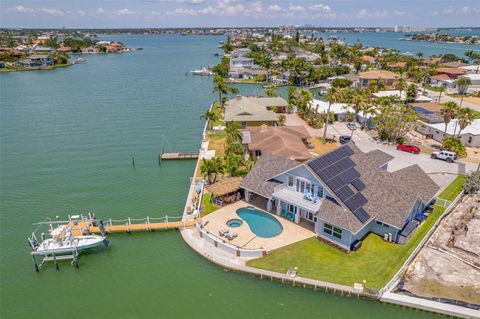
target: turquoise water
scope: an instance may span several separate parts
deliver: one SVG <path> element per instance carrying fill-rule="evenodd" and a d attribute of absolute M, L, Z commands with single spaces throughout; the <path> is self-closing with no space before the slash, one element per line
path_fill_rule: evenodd
<path fill-rule="evenodd" d="M 230 219 L 232 220 L 228 220 L 226 224 L 228 224 L 226 225 L 233 228 L 237 228 L 240 227 L 243 223 L 243 221 L 239 219 Z"/>
<path fill-rule="evenodd" d="M 480 51 L 480 44 L 474 45 L 458 44 L 435 43 L 415 41 L 405 41 L 400 39 L 405 37 L 406 33 L 385 32 L 383 33 L 372 32 L 356 33 L 341 33 L 321 32 L 314 35 L 317 37 L 321 37 L 326 39 L 330 36 L 334 36 L 348 44 L 353 44 L 360 42 L 365 46 L 375 46 L 396 49 L 403 53 L 410 53 L 414 55 L 418 52 L 423 52 L 424 56 L 438 55 L 439 54 L 450 53 L 464 58 L 465 51 L 470 50 Z M 456 35 L 480 35 L 480 29 L 472 29 L 472 31 L 449 31 L 449 33 Z"/>
<path fill-rule="evenodd" d="M 236 211 L 237 215 L 243 219 L 248 225 L 253 233 L 259 237 L 266 238 L 271 238 L 279 235 L 283 230 L 282 226 L 275 218 L 271 216 L 267 213 L 254 209 L 250 208 L 241 208 Z"/>
<path fill-rule="evenodd" d="M 109 235 L 110 247 L 103 252 L 81 255 L 79 271 L 63 263 L 58 272 L 50 264 L 38 274 L 34 271 L 26 239 L 32 229 L 31 224 L 48 216 L 64 216 L 68 213 L 94 211 L 98 217 L 119 219 L 150 216 L 181 215 L 195 161 L 166 161 L 159 167 L 157 158 L 161 148 L 161 136 L 165 134 L 174 150 L 191 151 L 198 148 L 204 123 L 198 119 L 216 96 L 212 93 L 211 79 L 184 75 L 187 70 L 215 64 L 217 60 L 213 55 L 220 37 L 144 36 L 125 36 L 114 37 L 132 47 L 144 47 L 143 51 L 112 55 L 86 56 L 87 63 L 50 71 L 17 72 L 0 75 L 0 318 L 13 318 L 271 318 L 439 318 L 434 315 L 398 307 L 259 280 L 250 276 L 225 271 L 195 253 L 186 245 L 177 231 Z M 243 93 L 255 86 L 242 87 Z M 132 155 L 137 165 L 132 166 Z"/>

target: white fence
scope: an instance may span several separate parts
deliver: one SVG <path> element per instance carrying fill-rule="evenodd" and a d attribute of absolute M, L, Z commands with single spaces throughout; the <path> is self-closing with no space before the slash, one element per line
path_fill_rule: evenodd
<path fill-rule="evenodd" d="M 266 251 L 261 249 L 247 249 L 238 247 L 234 245 L 230 244 L 215 236 L 204 228 L 200 227 L 197 222 L 197 228 L 200 233 L 200 236 L 215 247 L 238 257 L 250 257 L 248 258 L 261 257 L 266 255 Z"/>
<path fill-rule="evenodd" d="M 462 191 L 450 204 L 444 211 L 442 214 L 430 229 L 415 249 L 403 264 L 401 268 L 397 272 L 387 284 L 386 286 L 379 291 L 378 295 L 382 298 L 382 295 L 390 290 L 398 281 L 408 266 L 413 260 L 429 239 L 440 223 L 453 209 L 457 204 L 463 196 L 464 192 Z"/>

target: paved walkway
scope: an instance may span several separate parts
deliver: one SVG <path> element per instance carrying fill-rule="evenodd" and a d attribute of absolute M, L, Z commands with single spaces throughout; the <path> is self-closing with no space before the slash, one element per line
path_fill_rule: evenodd
<path fill-rule="evenodd" d="M 387 292 L 382 296 L 381 301 L 415 308 L 430 311 L 463 318 L 480 318 L 480 311 L 459 306 L 442 303 L 420 298 L 412 297 L 395 293 Z"/>

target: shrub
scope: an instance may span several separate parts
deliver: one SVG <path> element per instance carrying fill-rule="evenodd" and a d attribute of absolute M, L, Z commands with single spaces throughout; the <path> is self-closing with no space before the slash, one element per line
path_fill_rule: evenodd
<path fill-rule="evenodd" d="M 459 138 L 451 137 L 447 137 L 443 139 L 442 143 L 442 147 L 448 150 L 456 153 L 458 157 L 465 157 L 467 154 L 466 150 L 464 145 Z"/>
<path fill-rule="evenodd" d="M 283 126 L 285 125 L 286 117 L 284 114 L 280 114 L 278 117 L 278 122 L 279 126 Z"/>
<path fill-rule="evenodd" d="M 480 190 L 480 171 L 476 171 L 469 174 L 463 186 L 465 193 L 469 194 L 474 193 L 478 193 Z"/>

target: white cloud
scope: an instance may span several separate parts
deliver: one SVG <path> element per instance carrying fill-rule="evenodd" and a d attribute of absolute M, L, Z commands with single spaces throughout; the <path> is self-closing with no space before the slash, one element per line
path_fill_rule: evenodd
<path fill-rule="evenodd" d="M 25 7 L 20 5 L 15 7 L 15 11 L 18 13 L 30 13 L 37 14 L 37 13 L 49 15 L 54 16 L 62 16 L 65 14 L 62 11 L 54 8 L 31 8 Z"/>
<path fill-rule="evenodd" d="M 273 12 L 281 12 L 282 10 L 282 9 L 279 5 L 275 4 L 274 5 L 270 5 L 268 8 L 268 11 Z"/>
<path fill-rule="evenodd" d="M 406 11 L 394 10 L 393 13 L 394 15 L 399 16 L 405 16 L 410 14 L 410 13 Z"/>
<path fill-rule="evenodd" d="M 303 6 L 299 5 L 297 5 L 290 3 L 288 7 L 288 11 L 291 12 L 301 12 L 305 11 L 305 8 Z"/>
<path fill-rule="evenodd" d="M 316 4 L 309 7 L 309 9 L 313 11 L 318 12 L 325 14 L 328 14 L 332 12 L 330 6 L 322 4 Z"/>
<path fill-rule="evenodd" d="M 124 8 L 120 9 L 114 12 L 117 14 L 120 15 L 134 15 L 135 13 L 135 12 L 127 8 Z"/>
<path fill-rule="evenodd" d="M 365 9 L 362 9 L 357 12 L 356 17 L 360 19 L 367 18 L 385 18 L 389 16 L 388 12 L 385 10 L 377 10 L 373 12 L 369 12 L 369 11 Z"/>
<path fill-rule="evenodd" d="M 196 13 L 198 12 L 192 9 L 176 8 L 178 9 L 176 9 L 172 11 L 167 11 L 167 15 L 190 15 L 190 16 L 198 14 Z"/>
<path fill-rule="evenodd" d="M 105 11 L 102 7 L 98 7 L 100 8 L 97 8 L 96 12 L 97 14 L 101 14 L 105 13 Z"/>
<path fill-rule="evenodd" d="M 79 16 L 85 16 L 86 14 L 86 12 L 82 10 L 78 10 L 77 13 Z"/>

